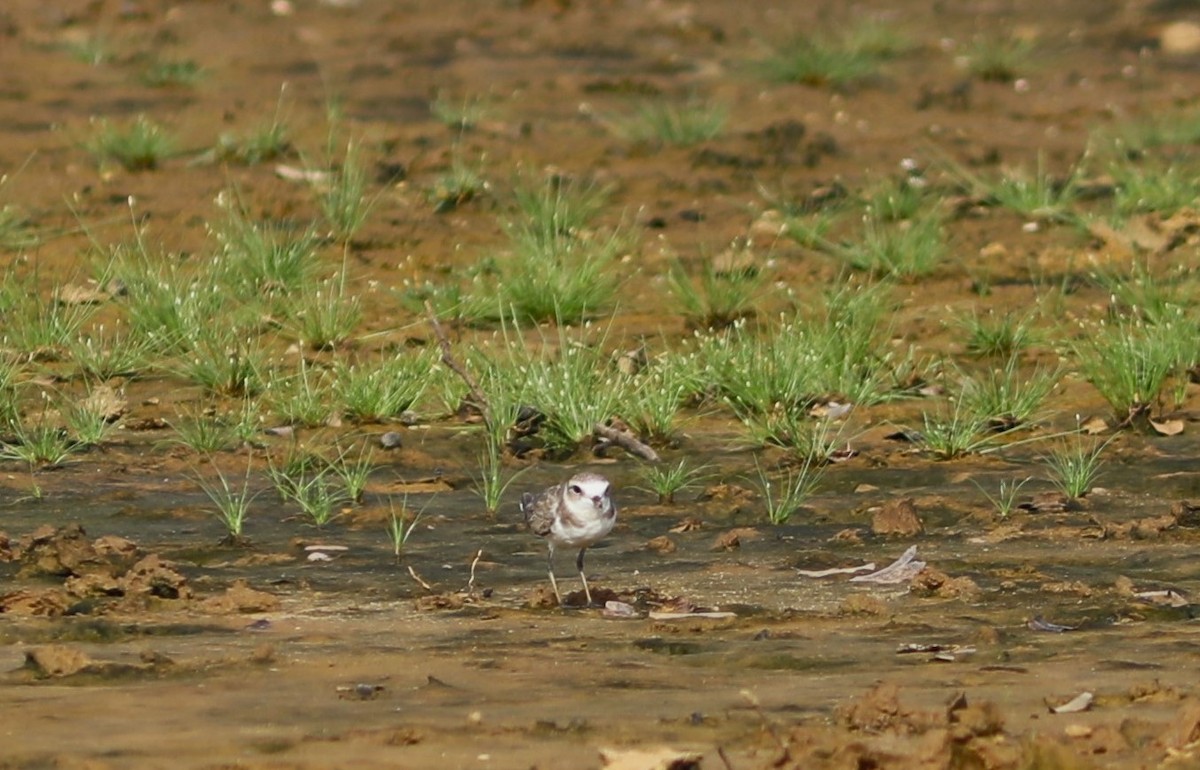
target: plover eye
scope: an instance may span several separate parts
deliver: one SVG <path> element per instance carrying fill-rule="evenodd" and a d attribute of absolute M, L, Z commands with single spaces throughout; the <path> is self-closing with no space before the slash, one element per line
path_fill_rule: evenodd
<path fill-rule="evenodd" d="M 569 490 L 572 494 L 580 495 L 582 494 L 582 490 L 578 485 L 570 485 Z"/>

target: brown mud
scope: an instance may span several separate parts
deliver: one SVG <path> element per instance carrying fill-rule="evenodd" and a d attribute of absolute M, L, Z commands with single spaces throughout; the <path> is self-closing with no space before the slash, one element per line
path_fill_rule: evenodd
<path fill-rule="evenodd" d="M 999 520 L 971 482 L 1037 474 L 1038 448 L 939 464 L 886 437 L 921 413 L 907 402 L 870 409 L 854 442 L 858 455 L 830 470 L 825 487 L 789 525 L 767 526 L 749 480 L 754 464 L 732 419 L 698 414 L 673 452 L 726 470 L 725 485 L 665 506 L 637 487 L 632 459 L 580 457 L 615 480 L 620 523 L 587 562 L 595 594 L 633 609 L 553 608 L 545 583 L 543 545 L 523 530 L 511 500 L 487 519 L 470 489 L 474 450 L 453 418 L 404 429 L 404 448 L 381 454 L 366 501 L 320 531 L 303 526 L 262 493 L 246 530 L 249 544 L 227 545 L 195 478 L 195 458 L 171 445 L 164 421 L 204 400 L 200 391 L 157 374 L 124 383 L 126 428 L 116 440 L 34 480 L 18 463 L 4 467 L 0 581 L 0 768 L 571 768 L 599 766 L 601 749 L 618 768 L 966 768 L 1185 767 L 1200 763 L 1200 630 L 1187 597 L 1198 590 L 1199 517 L 1184 500 L 1200 498 L 1194 418 L 1180 436 L 1127 435 L 1113 444 L 1101 488 L 1075 508 L 1047 505 Z M 896 173 L 903 158 L 979 166 L 1074 163 L 1094 127 L 1187 104 L 1200 87 L 1196 55 L 1160 51 L 1161 30 L 1198 12 L 1188 3 L 1043 2 L 689 3 L 660 0 L 387 2 L 9 1 L 0 10 L 0 169 L 9 175 L 2 192 L 52 238 L 5 261 L 19 274 L 87 280 L 90 243 L 128 239 L 133 215 L 174 252 L 203 252 L 217 194 L 232 187 L 263 216 L 313 217 L 312 197 L 265 165 L 206 163 L 202 154 L 223 131 L 244 131 L 283 108 L 297 148 L 322 148 L 333 99 L 379 169 L 380 200 L 350 259 L 367 310 L 360 334 L 374 346 L 434 342 L 420 315 L 397 301 L 404 286 L 462 271 L 500 240 L 498 192 L 437 214 L 427 192 L 458 154 L 485 159 L 498 189 L 519 174 L 558 169 L 614 183 L 616 207 L 648 229 L 614 320 L 615 334 L 672 338 L 689 333 L 682 316 L 664 310 L 661 278 L 672 253 L 696 260 L 749 233 L 765 186 L 803 197 L 838 182 L 852 189 Z M 1024 307 L 1090 257 L 1076 234 L 1057 227 L 1024 232 L 1019 217 L 994 211 L 955 223 L 952 264 L 917 284 L 901 285 L 897 340 L 943 355 L 963 352 L 946 320 L 951 310 Z M 893 22 L 916 41 L 916 51 L 886 64 L 879 79 L 845 90 L 765 82 L 750 68 L 773 40 L 861 16 Z M 692 149 L 631 146 L 604 126 L 646 94 L 681 99 L 697 92 L 730 105 L 728 135 Z M 83 148 L 94 117 L 120 121 L 144 112 L 178 130 L 189 152 L 143 174 L 98 167 Z M 1038 42 L 1036 66 L 1020 84 L 971 82 L 954 63 L 953 44 L 999 28 Z M 390 496 L 438 488 L 399 564 L 383 534 Z M 878 585 L 796 572 L 889 563 L 914 544 L 927 568 L 899 584 Z M 772 243 L 780 283 L 797 290 L 840 273 L 830 259 Z M 466 134 L 437 123 L 428 108 L 437 93 L 494 100 L 488 120 Z M 193 86 L 150 87 L 137 74 L 153 57 L 199 61 L 206 74 Z M 1063 426 L 1106 407 L 1083 380 L 1068 376 L 1053 397 Z M 117 54 L 94 66 L 64 51 L 99 35 Z M 1067 299 L 1066 318 L 1104 305 L 1104 292 L 1084 285 Z M 561 479 L 564 466 L 545 461 L 517 482 L 532 489 Z M 230 474 L 246 468 L 246 450 L 219 458 Z M 559 558 L 560 584 L 578 587 L 566 556 Z M 1088 708 L 1052 713 L 1085 692 Z M 265 438 L 266 452 L 283 452 L 286 439 Z M 982 276 L 993 289 L 983 298 L 971 290 Z"/>

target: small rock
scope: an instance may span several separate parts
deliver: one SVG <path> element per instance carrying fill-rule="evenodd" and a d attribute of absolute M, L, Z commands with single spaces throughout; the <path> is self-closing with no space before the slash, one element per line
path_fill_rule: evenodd
<path fill-rule="evenodd" d="M 909 537 L 924 533 L 923 523 L 918 515 L 912 498 L 903 498 L 889 501 L 874 513 L 871 526 L 873 534 L 880 535 L 895 535 L 903 537 Z"/>
<path fill-rule="evenodd" d="M 164 563 L 157 554 L 150 554 L 132 566 L 121 578 L 121 585 L 126 595 L 145 594 L 167 599 L 190 599 L 193 595 L 185 577 Z"/>
<path fill-rule="evenodd" d="M 1200 24 L 1189 21 L 1176 21 L 1164 26 L 1158 35 L 1161 49 L 1165 54 L 1181 56 L 1193 54 L 1200 51 Z"/>
<path fill-rule="evenodd" d="M 886 602 L 873 595 L 865 594 L 852 594 L 843 601 L 840 608 L 842 613 L 854 615 L 882 615 L 887 613 L 888 609 Z"/>
<path fill-rule="evenodd" d="M 92 664 L 91 658 L 78 649 L 62 645 L 48 645 L 25 651 L 25 667 L 33 672 L 34 676 L 38 678 L 63 677 L 77 673 Z"/>
<path fill-rule="evenodd" d="M 1071 724 L 1064 727 L 1064 735 L 1069 738 L 1077 739 L 1090 737 L 1093 733 L 1093 729 L 1089 726 L 1081 724 Z"/>
<path fill-rule="evenodd" d="M 380 445 L 386 450 L 390 450 L 398 448 L 402 446 L 402 437 L 400 433 L 396 431 L 389 431 L 382 434 L 379 438 Z"/>
<path fill-rule="evenodd" d="M 239 579 L 227 588 L 224 594 L 206 599 L 202 605 L 203 609 L 209 612 L 224 614 L 241 613 L 263 613 L 279 610 L 279 598 L 269 593 L 252 589 L 245 580 Z"/>
<path fill-rule="evenodd" d="M 674 553 L 677 549 L 676 543 L 664 535 L 652 539 L 645 544 L 647 549 L 659 554 L 667 554 Z"/>
<path fill-rule="evenodd" d="M 932 594 L 940 598 L 959 598 L 977 595 L 980 590 L 978 585 L 969 577 L 952 578 L 940 570 L 927 565 L 910 581 L 910 591 Z"/>
<path fill-rule="evenodd" d="M 834 542 L 840 542 L 858 544 L 862 544 L 862 534 L 860 530 L 856 528 L 846 528 L 835 534 L 830 540 Z"/>
<path fill-rule="evenodd" d="M 273 663 L 275 659 L 275 650 L 274 645 L 267 643 L 259 644 L 250 654 L 249 659 L 251 663 L 262 665 Z"/>

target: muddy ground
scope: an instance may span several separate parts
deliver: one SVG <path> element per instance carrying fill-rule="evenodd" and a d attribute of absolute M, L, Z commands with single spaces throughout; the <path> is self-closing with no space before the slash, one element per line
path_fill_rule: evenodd
<path fill-rule="evenodd" d="M 636 461 L 624 455 L 535 464 L 516 485 L 535 490 L 585 463 L 614 479 L 621 520 L 612 535 L 588 555 L 593 588 L 613 609 L 555 608 L 545 583 L 543 545 L 521 528 L 512 493 L 494 519 L 481 514 L 469 480 L 475 451 L 457 419 L 426 415 L 417 426 L 370 426 L 359 431 L 402 430 L 405 447 L 380 455 L 366 502 L 319 532 L 262 494 L 247 529 L 250 545 L 228 546 L 195 479 L 197 459 L 171 443 L 164 421 L 206 397 L 160 372 L 124 383 L 127 429 L 103 447 L 33 479 L 18 463 L 5 466 L 0 548 L 0 768 L 599 767 L 603 750 L 616 767 L 1045 768 L 1200 765 L 1200 636 L 1188 598 L 1198 587 L 1194 387 L 1177 436 L 1124 433 L 1113 443 L 1101 488 L 1070 510 L 1047 503 L 1000 520 L 974 484 L 1038 474 L 1039 448 L 937 464 L 888 436 L 921 414 L 914 399 L 859 412 L 851 459 L 830 469 L 825 487 L 789 525 L 768 526 L 748 479 L 755 462 L 734 419 L 706 409 L 664 455 L 713 463 L 722 478 L 665 506 L 637 487 Z M 903 159 L 989 170 L 1043 160 L 1054 169 L 1076 162 L 1094 128 L 1191 104 L 1200 84 L 1197 53 L 1162 51 L 1162 30 L 1200 14 L 1191 2 L 964 2 L 766 3 L 649 1 L 201 2 L 10 0 L 0 11 L 0 162 L 3 202 L 20 204 L 44 239 L 3 257 L 15 274 L 86 284 L 92 246 L 130 238 L 132 213 L 170 252 L 203 252 L 217 194 L 234 187 L 259 216 L 312 217 L 312 195 L 268 164 L 214 162 L 204 154 L 222 133 L 244 131 L 281 111 L 292 130 L 294 167 L 323 146 L 333 99 L 379 172 L 377 209 L 352 248 L 350 276 L 367 303 L 360 345 L 431 343 L 428 325 L 402 298 L 405 285 L 455 276 L 500 242 L 506 189 L 516 175 L 554 169 L 614 184 L 614 214 L 646 227 L 614 317 L 619 334 L 677 340 L 691 331 L 662 298 L 670 254 L 694 264 L 747 233 L 766 206 L 763 187 L 802 198 L 838 182 L 852 190 L 897 172 Z M 951 312 L 1032 307 L 1044 287 L 1067 283 L 1098 247 L 1069 228 L 1027 228 L 1018 216 L 984 210 L 954 223 L 951 260 L 928 279 L 901 285 L 896 339 L 932 355 L 961 355 Z M 916 46 L 849 90 L 766 81 L 752 66 L 787 35 L 868 17 L 897 25 Z M 630 111 L 641 97 L 683 99 L 696 94 L 730 105 L 727 135 L 693 148 L 651 147 L 614 136 L 604 117 Z M 187 151 L 150 172 L 98 166 L 84 148 L 95 118 L 119 121 L 144 113 L 178 131 Z M 955 49 L 999 29 L 1037 43 L 1028 71 L 1016 82 L 973 81 L 956 63 Z M 838 276 L 840 267 L 783 239 L 768 244 L 781 291 L 762 302 L 763 316 L 785 305 L 784 292 Z M 480 158 L 492 188 L 448 211 L 436 211 L 428 192 L 456 157 Z M 382 532 L 391 498 L 438 490 L 399 564 Z M 889 564 L 914 544 L 927 567 L 913 579 L 886 586 L 796 571 Z M 1069 374 L 1054 394 L 1049 430 L 1107 409 L 1088 384 Z M 488 117 L 468 133 L 438 123 L 429 111 L 439 91 L 452 99 L 487 98 Z M 153 86 L 139 76 L 153 59 L 194 60 L 204 73 L 193 85 Z M 264 448 L 224 453 L 218 463 L 233 472 L 284 448 L 287 439 L 264 437 Z M 1104 292 L 1082 281 L 1062 303 L 1065 318 L 1104 306 Z M 110 51 L 100 62 L 69 52 L 98 39 Z M 565 556 L 559 583 L 578 587 Z M 1194 260 L 1191 245 L 1168 258 Z"/>

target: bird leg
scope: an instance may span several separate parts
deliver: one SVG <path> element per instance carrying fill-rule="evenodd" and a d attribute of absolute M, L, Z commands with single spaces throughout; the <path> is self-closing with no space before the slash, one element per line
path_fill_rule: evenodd
<path fill-rule="evenodd" d="M 592 605 L 593 601 L 584 571 L 584 555 L 587 547 L 580 549 L 576 563 L 584 590 L 588 606 Z"/>
<path fill-rule="evenodd" d="M 561 607 L 562 601 L 557 585 L 553 568 L 553 559 L 554 551 L 552 545 L 548 551 L 548 557 L 547 561 L 549 578 L 558 603 Z"/>

